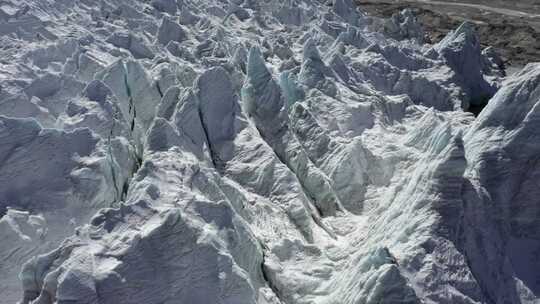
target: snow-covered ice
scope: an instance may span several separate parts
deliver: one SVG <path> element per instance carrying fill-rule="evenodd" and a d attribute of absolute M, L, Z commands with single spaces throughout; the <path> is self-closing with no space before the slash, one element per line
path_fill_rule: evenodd
<path fill-rule="evenodd" d="M 46 304 L 75 303 L 328 304 L 391 303 L 540 303 L 540 137 L 540 64 L 530 64 L 520 72 L 507 78 L 500 59 L 492 48 L 482 49 L 473 25 L 466 22 L 436 45 L 424 44 L 422 27 L 408 9 L 386 20 L 364 14 L 352 0 L 119 0 L 6 0 L 0 2 L 0 274 L 0 303 Z M 490 101 L 477 118 L 467 110 L 482 106 Z"/>

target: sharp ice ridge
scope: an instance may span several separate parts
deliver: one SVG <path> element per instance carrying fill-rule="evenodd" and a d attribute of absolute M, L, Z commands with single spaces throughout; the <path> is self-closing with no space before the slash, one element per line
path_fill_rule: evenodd
<path fill-rule="evenodd" d="M 218 303 L 223 304 L 484 303 L 539 303 L 538 254 L 540 250 L 539 192 L 536 181 L 540 175 L 539 144 L 540 65 L 534 63 L 508 78 L 494 49 L 482 49 L 474 25 L 466 22 L 435 45 L 424 44 L 422 27 L 410 9 L 386 19 L 369 16 L 353 0 L 228 0 L 77 1 L 5 0 L 0 8 L 0 137 L 0 216 L 1 302 L 30 304 L 77 303 Z M 466 110 L 486 106 L 477 118 Z"/>

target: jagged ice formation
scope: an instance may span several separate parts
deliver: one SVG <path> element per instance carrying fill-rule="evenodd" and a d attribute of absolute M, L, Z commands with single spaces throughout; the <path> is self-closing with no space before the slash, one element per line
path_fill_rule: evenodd
<path fill-rule="evenodd" d="M 387 20 L 365 15 L 351 0 L 152 0 L 89 1 L 7 0 L 0 3 L 0 303 L 48 304 L 73 303 L 337 304 L 378 303 L 540 303 L 540 161 L 540 64 L 531 64 L 507 79 L 494 49 L 481 49 L 473 24 L 465 23 L 436 45 L 423 44 L 422 28 L 408 9 Z M 476 119 L 469 109 L 487 104 Z"/>

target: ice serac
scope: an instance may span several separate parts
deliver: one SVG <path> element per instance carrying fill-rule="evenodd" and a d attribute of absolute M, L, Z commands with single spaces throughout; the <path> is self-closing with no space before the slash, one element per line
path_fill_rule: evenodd
<path fill-rule="evenodd" d="M 163 45 L 167 45 L 167 43 L 171 41 L 180 42 L 184 41 L 186 38 L 186 33 L 180 24 L 177 23 L 169 17 L 163 17 L 161 24 L 158 30 L 157 36 L 157 40 Z"/>
<path fill-rule="evenodd" d="M 494 302 L 513 302 L 534 303 L 539 295 L 540 289 L 535 271 L 539 266 L 535 253 L 540 247 L 540 235 L 538 230 L 540 209 L 538 203 L 539 188 L 536 181 L 540 171 L 538 160 L 539 149 L 537 132 L 539 124 L 540 80 L 540 64 L 529 64 L 521 72 L 510 78 L 490 102 L 466 136 L 467 156 L 471 163 L 468 172 L 471 182 L 467 196 L 468 200 L 477 202 L 468 207 L 467 220 L 474 223 L 481 216 L 484 227 L 470 225 L 471 235 L 465 244 L 472 260 L 471 266 L 476 276 L 483 279 L 484 288 L 489 291 Z M 502 265 L 495 271 L 490 271 L 495 263 Z M 485 250 L 486 242 L 490 243 L 491 250 Z"/>
<path fill-rule="evenodd" d="M 451 32 L 441 41 L 434 48 L 446 61 L 458 78 L 457 82 L 460 82 L 465 89 L 465 93 L 469 96 L 471 105 L 476 105 L 485 104 L 494 94 L 496 90 L 491 84 L 487 82 L 482 73 L 483 67 L 483 58 L 481 50 L 480 41 L 473 24 L 470 22 L 464 22 L 455 30 Z"/>
<path fill-rule="evenodd" d="M 144 39 L 133 34 L 128 32 L 115 32 L 106 40 L 115 46 L 130 51 L 135 58 L 153 58 L 154 54 L 152 52 Z"/>
<path fill-rule="evenodd" d="M 205 230 L 199 221 L 183 212 L 181 208 L 171 208 L 167 211 L 160 212 L 143 201 L 116 209 L 103 210 L 77 236 L 67 241 L 58 249 L 29 261 L 24 265 L 21 275 L 26 296 L 23 304 L 32 300 L 37 303 L 54 303 L 64 301 L 71 301 L 93 303 L 114 303 L 120 300 L 125 303 L 160 302 L 173 298 L 183 302 L 204 301 L 215 303 L 256 303 L 254 290 L 248 279 L 249 275 L 237 265 L 229 254 L 224 253 L 223 244 L 214 236 L 208 235 L 201 240 L 201 233 Z M 219 230 L 230 230 L 227 236 L 231 242 L 245 241 L 250 237 L 242 234 L 241 229 L 235 228 L 235 219 L 226 216 L 227 207 L 213 206 L 207 203 L 199 202 L 197 207 L 193 206 L 203 219 L 216 223 L 215 231 L 206 233 L 217 234 Z M 261 257 L 243 246 L 246 262 L 255 266 Z M 137 225 L 141 230 L 120 236 L 117 232 L 126 230 L 130 225 Z M 133 285 L 128 282 L 138 281 L 143 285 Z M 150 276 L 157 271 L 162 274 L 158 277 Z M 258 249 L 252 239 L 253 249 Z M 180 283 L 185 287 L 175 288 Z M 214 283 L 208 287 L 209 280 Z M 184 278 L 185 283 L 178 279 Z"/>
<path fill-rule="evenodd" d="M 235 132 L 235 111 L 239 111 L 233 89 L 233 85 L 229 74 L 221 67 L 211 69 L 200 76 L 196 82 L 197 93 L 200 103 L 200 108 L 201 118 L 214 158 L 226 151 L 221 151 L 221 146 L 227 142 L 232 140 Z M 216 158 L 215 161 L 220 161 Z"/>
<path fill-rule="evenodd" d="M 28 258 L 29 252 L 49 250 L 57 246 L 64 237 L 72 234 L 75 227 L 87 221 L 98 209 L 110 206 L 120 198 L 124 180 L 128 178 L 132 166 L 129 148 L 123 140 L 113 140 L 107 144 L 87 128 L 78 128 L 72 131 L 65 131 L 54 129 L 44 129 L 33 119 L 17 119 L 0 116 L 0 132 L 2 165 L 0 169 L 0 181 L 10 187 L 3 187 L 0 191 L 1 237 L 9 242 L 10 246 L 0 248 L 2 259 L 2 284 L 5 288 L 4 294 L 6 298 L 16 299 L 20 284 L 8 279 L 17 277 L 20 268 L 15 261 Z"/>
<path fill-rule="evenodd" d="M 4 214 L 6 206 L 27 208 L 35 210 L 61 209 L 65 203 L 63 197 L 65 192 L 77 184 L 70 182 L 69 175 L 83 158 L 89 156 L 95 148 L 98 140 L 88 129 L 80 129 L 68 133 L 56 130 L 43 129 L 34 119 L 17 119 L 5 117 L 0 117 L 2 146 L 2 178 L 11 180 L 11 187 L 3 188 L 1 194 L 2 208 Z M 21 163 L 28 163 L 38 163 L 40 165 L 30 172 L 17 170 Z M 54 153 L 65 155 L 59 157 L 56 162 L 47 162 L 47 156 Z M 39 188 L 49 184 L 54 191 L 40 194 Z M 56 149 L 56 145 L 62 145 L 60 149 Z M 72 155 L 80 160 L 72 159 Z M 46 206 L 51 203 L 54 206 Z"/>
<path fill-rule="evenodd" d="M 244 85 L 242 97 L 246 107 L 247 112 L 261 119 L 276 120 L 281 118 L 276 116 L 284 114 L 282 110 L 284 104 L 280 89 L 277 83 L 272 77 L 265 64 L 265 62 L 260 50 L 258 47 L 252 47 L 249 53 L 247 67 L 247 78 Z"/>
<path fill-rule="evenodd" d="M 296 177 L 287 167 L 279 161 L 271 147 L 257 136 L 257 129 L 253 128 L 247 119 L 241 112 L 237 97 L 233 95 L 233 89 L 229 74 L 223 68 L 214 68 L 204 73 L 197 81 L 197 90 L 200 102 L 200 115 L 203 128 L 211 149 L 212 162 L 221 174 L 228 176 L 231 180 L 251 190 L 261 201 L 261 207 L 267 205 L 266 208 L 277 216 L 290 220 L 290 224 L 300 230 L 298 237 L 313 240 L 313 230 L 312 210 L 299 182 Z M 234 185 L 233 189 L 224 190 L 231 193 L 235 199 L 242 201 L 247 198 L 237 198 L 240 192 L 234 188 L 239 187 Z M 271 201 L 278 202 L 279 209 L 275 210 L 267 204 Z M 214 87 L 217 83 L 222 90 L 212 91 L 207 90 L 208 86 Z M 247 209 L 240 212 L 246 215 L 250 221 L 251 216 Z M 263 224 L 266 219 L 257 219 Z M 247 208 L 243 205 L 236 208 Z M 268 236 L 273 240 L 276 236 Z"/>
<path fill-rule="evenodd" d="M 368 182 L 367 172 L 368 160 L 371 156 L 370 153 L 364 150 L 361 142 L 355 141 L 349 144 L 340 143 L 333 139 L 317 122 L 315 118 L 302 103 L 296 103 L 291 110 L 291 127 L 309 158 L 319 168 L 330 178 L 332 186 L 336 194 L 345 208 L 349 211 L 357 213 L 361 213 L 362 207 L 362 203 Z"/>
<path fill-rule="evenodd" d="M 123 0 L 81 1 L 3 0 L 0 9 L 0 302 L 32 304 L 79 303 L 353 304 L 364 303 L 537 304 L 540 298 L 538 253 L 540 249 L 538 139 L 539 65 L 530 65 L 513 77 L 507 77 L 494 49 L 482 49 L 471 24 L 463 24 L 435 46 L 423 44 L 422 29 L 411 10 L 403 10 L 389 19 L 367 16 L 353 0 L 200 0 Z M 466 110 L 481 107 L 495 94 L 477 118 Z"/>
<path fill-rule="evenodd" d="M 296 137 L 290 130 L 288 124 L 289 119 L 282 94 L 279 86 L 268 70 L 258 48 L 252 48 L 249 55 L 246 80 L 242 96 L 246 106 L 246 111 L 254 116 L 255 123 L 264 138 L 275 151 L 278 156 L 298 177 L 303 186 L 314 200 L 317 207 L 322 215 L 331 215 L 340 209 L 340 203 L 331 186 L 328 178 L 312 162 L 301 146 Z"/>
<path fill-rule="evenodd" d="M 428 165 L 413 166 L 410 173 L 394 184 L 395 190 L 385 195 L 385 201 L 370 213 L 364 243 L 359 247 L 342 275 L 333 277 L 329 290 L 334 290 L 332 295 L 346 294 L 353 297 L 350 302 L 359 302 L 376 303 L 380 301 L 392 303 L 401 297 L 406 303 L 418 303 L 425 299 L 435 302 L 458 302 L 478 295 L 478 288 L 474 289 L 474 277 L 466 271 L 466 259 L 456 248 L 454 244 L 457 230 L 461 204 L 461 187 L 466 164 L 463 145 L 460 133 L 454 134 L 449 126 L 442 124 L 431 130 L 421 138 L 413 135 L 406 145 L 421 152 L 421 162 Z M 369 282 L 378 278 L 387 282 L 378 286 L 360 283 L 355 282 Z M 437 118 L 428 112 L 424 122 Z M 382 248 L 376 248 L 382 243 L 386 245 Z M 454 290 L 451 294 L 446 293 L 448 289 Z M 459 280 L 453 279 L 459 272 Z M 371 279 L 361 279 L 364 275 Z"/>
<path fill-rule="evenodd" d="M 178 4 L 177 0 L 153 0 L 151 3 L 152 6 L 158 10 L 162 12 L 165 12 L 171 15 L 174 15 L 177 11 L 178 7 L 182 2 L 181 0 Z"/>
<path fill-rule="evenodd" d="M 424 32 L 421 25 L 417 19 L 414 15 L 411 9 L 406 9 L 402 11 L 394 14 L 385 24 L 385 32 L 390 36 L 400 40 L 407 39 L 413 40 L 418 43 L 423 43 L 424 39 Z"/>
<path fill-rule="evenodd" d="M 330 71 L 322 60 L 318 49 L 312 38 L 310 38 L 304 43 L 303 50 L 303 60 L 299 76 L 299 81 L 310 88 L 316 88 L 333 97 L 337 94 L 337 89 L 332 81 L 328 80 L 326 76 L 330 76 Z"/>

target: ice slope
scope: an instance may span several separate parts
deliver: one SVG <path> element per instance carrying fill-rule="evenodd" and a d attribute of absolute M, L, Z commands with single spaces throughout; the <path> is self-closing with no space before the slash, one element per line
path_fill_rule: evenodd
<path fill-rule="evenodd" d="M 540 98 L 540 66 L 534 63 L 505 81 L 492 49 L 481 50 L 473 25 L 465 23 L 436 45 L 424 45 L 422 29 L 409 10 L 385 20 L 365 15 L 351 0 L 268 0 L 152 0 L 90 1 L 5 0 L 0 2 L 0 303 L 251 303 L 256 304 L 443 303 L 540 303 L 539 269 L 540 235 L 538 113 Z M 491 100 L 477 119 L 465 110 Z"/>

